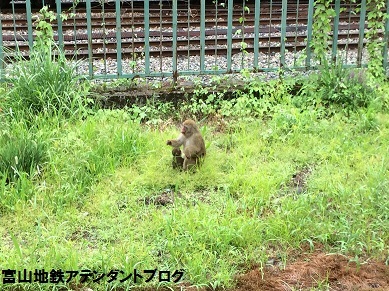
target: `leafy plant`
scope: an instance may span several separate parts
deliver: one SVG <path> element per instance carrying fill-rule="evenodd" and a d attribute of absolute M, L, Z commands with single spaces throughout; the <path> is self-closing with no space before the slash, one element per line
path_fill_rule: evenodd
<path fill-rule="evenodd" d="M 332 2 L 331 0 L 316 0 L 314 8 L 315 8 L 313 18 L 313 36 L 311 46 L 313 48 L 315 55 L 321 65 L 326 59 L 326 55 L 328 51 L 329 47 L 329 42 L 331 38 L 331 22 L 333 18 L 336 14 L 334 9 L 330 7 Z"/>
<path fill-rule="evenodd" d="M 48 10 L 48 6 L 42 6 L 44 7 L 40 10 L 40 14 L 37 15 L 36 26 L 36 34 L 37 38 L 34 44 L 34 47 L 47 53 L 52 47 L 54 40 L 54 35 L 52 25 L 51 23 L 57 18 L 54 12 Z"/>
<path fill-rule="evenodd" d="M 380 32 L 385 30 L 384 25 L 385 21 L 389 16 L 383 11 L 386 5 L 385 1 L 381 0 L 367 0 L 367 12 L 368 31 L 366 32 L 367 44 L 367 49 L 370 59 L 368 63 L 368 67 L 369 73 L 372 77 L 379 81 L 383 81 L 385 75 L 383 67 L 383 57 L 382 50 L 383 52 L 384 43 L 379 36 Z"/>
<path fill-rule="evenodd" d="M 157 99 L 151 98 L 146 101 L 146 104 L 141 105 L 135 104 L 126 109 L 131 117 L 131 119 L 139 123 L 142 122 L 155 125 L 162 121 L 162 119 L 166 119 L 172 117 L 170 113 L 175 111 L 172 102 L 162 102 Z"/>

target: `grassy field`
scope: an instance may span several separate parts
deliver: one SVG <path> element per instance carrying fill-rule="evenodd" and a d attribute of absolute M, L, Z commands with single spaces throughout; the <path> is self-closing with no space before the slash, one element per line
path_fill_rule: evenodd
<path fill-rule="evenodd" d="M 234 286 L 234 276 L 249 270 L 253 266 L 264 266 L 270 258 L 278 257 L 284 266 L 293 258 L 289 255 L 308 243 L 313 251 L 318 244 L 329 252 L 352 255 L 356 261 L 372 258 L 389 263 L 389 114 L 387 108 L 388 84 L 380 84 L 371 102 L 362 105 L 351 100 L 327 100 L 313 95 L 325 94 L 318 90 L 307 96 L 312 84 L 309 80 L 300 97 L 312 103 L 301 105 L 297 96 L 294 100 L 286 89 L 272 83 L 262 85 L 261 98 L 254 97 L 259 90 L 246 91 L 234 99 L 217 104 L 206 101 L 203 108 L 215 111 L 198 122 L 206 142 L 207 154 L 204 164 L 194 173 L 179 172 L 171 168 L 172 155 L 165 141 L 178 135 L 178 124 L 164 115 L 151 124 L 133 117 L 134 109 L 112 110 L 82 107 L 78 99 L 85 95 L 69 96 L 69 106 L 45 101 L 35 108 L 17 103 L 18 82 L 0 88 L 2 115 L 1 125 L 0 236 L 0 265 L 2 270 L 33 271 L 32 280 L 45 277 L 34 276 L 35 270 L 95 271 L 94 277 L 80 284 L 80 273 L 67 284 L 0 284 L 3 290 L 55 290 L 87 286 L 93 290 L 129 289 L 134 286 L 203 286 L 228 288 Z M 167 281 L 167 271 L 171 272 L 170 282 L 178 278 L 176 270 L 185 272 L 179 283 L 158 283 L 158 273 Z M 140 276 L 135 284 L 133 276 L 123 284 L 118 281 L 133 273 L 135 268 Z M 156 270 L 157 275 L 149 282 L 145 282 L 151 275 L 143 270 Z M 118 277 L 110 283 L 109 273 L 119 269 Z M 66 93 L 45 92 L 51 97 Z M 248 82 L 248 88 L 254 88 L 259 83 Z M 276 88 L 272 96 L 267 96 L 269 88 Z M 199 108 L 190 102 L 187 108 Z M 71 275 L 65 272 L 65 281 Z M 338 106 L 343 102 L 350 107 Z M 104 272 L 104 278 L 96 280 Z"/>

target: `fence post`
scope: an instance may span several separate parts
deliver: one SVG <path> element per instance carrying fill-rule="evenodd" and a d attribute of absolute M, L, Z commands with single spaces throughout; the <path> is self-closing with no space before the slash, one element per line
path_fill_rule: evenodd
<path fill-rule="evenodd" d="M 205 0 L 201 0 L 200 7 L 200 74 L 204 72 L 205 54 Z"/>
<path fill-rule="evenodd" d="M 2 78 L 4 66 L 5 59 L 4 61 L 3 41 L 3 36 L 1 16 L 1 6 L 0 9 L 0 81 L 1 81 L 3 77 Z"/>
<path fill-rule="evenodd" d="M 231 72 L 232 62 L 232 38 L 233 14 L 233 0 L 228 0 L 228 11 L 227 30 L 227 73 L 229 73 Z"/>
<path fill-rule="evenodd" d="M 62 27 L 62 23 L 61 12 L 62 14 L 61 5 L 61 1 L 59 0 L 54 0 L 56 1 L 57 19 L 57 23 L 58 41 L 60 50 L 63 51 L 64 47 L 63 31 Z"/>
<path fill-rule="evenodd" d="M 86 0 L 86 6 L 87 24 L 88 44 L 88 53 L 89 73 L 89 77 L 92 78 L 94 74 L 93 71 L 93 64 L 92 45 L 92 35 L 91 16 L 91 0 Z"/>
<path fill-rule="evenodd" d="M 31 52 L 33 45 L 33 38 L 32 21 L 31 4 L 31 0 L 26 0 L 26 12 L 28 31 L 28 35 L 29 49 Z M 13 10 L 13 16 L 15 20 L 15 15 L 14 4 L 12 4 Z M 15 35 L 15 42 L 17 41 Z"/>
<path fill-rule="evenodd" d="M 121 5 L 120 0 L 116 0 L 115 3 L 116 24 L 116 39 L 117 47 L 116 45 L 117 53 L 117 75 L 119 78 L 122 74 L 122 51 L 121 40 L 122 42 L 121 35 Z"/>
<path fill-rule="evenodd" d="M 339 23 L 340 13 L 340 0 L 336 0 L 335 3 L 335 11 L 336 15 L 334 21 L 333 30 L 333 34 L 332 53 L 332 58 L 333 62 L 336 62 L 337 56 L 337 52 L 338 34 Z"/>
<path fill-rule="evenodd" d="M 282 10 L 281 29 L 281 48 L 280 55 L 281 53 L 280 60 L 280 68 L 283 68 L 285 65 L 285 43 L 286 35 L 286 31 L 287 7 L 287 0 L 282 0 Z"/>
<path fill-rule="evenodd" d="M 365 27 L 366 9 L 366 0 L 362 0 L 361 5 L 360 15 L 359 26 L 359 39 L 357 57 L 357 67 L 361 67 L 362 54 L 363 50 L 364 32 Z"/>
<path fill-rule="evenodd" d="M 305 64 L 307 70 L 308 69 L 311 67 L 311 46 L 312 36 L 313 16 L 314 4 L 314 0 L 309 0 L 308 14 L 307 33 L 307 37 L 306 56 L 306 60 Z"/>
<path fill-rule="evenodd" d="M 259 57 L 259 36 L 260 16 L 260 0 L 256 0 L 258 1 L 255 1 L 255 10 L 254 29 L 254 69 L 255 71 L 259 69 L 258 67 Z"/>
<path fill-rule="evenodd" d="M 178 13 L 177 2 L 179 0 L 173 0 L 173 17 L 172 22 L 173 20 L 172 26 L 173 32 L 172 37 L 173 35 L 173 86 L 175 86 L 177 82 L 177 78 L 178 74 L 177 69 L 177 44 L 177 11 Z"/>
<path fill-rule="evenodd" d="M 149 12 L 149 0 L 144 0 L 144 39 L 145 43 L 144 47 L 145 55 L 145 74 L 148 75 L 149 75 L 150 71 L 150 54 L 149 31 L 150 27 Z"/>

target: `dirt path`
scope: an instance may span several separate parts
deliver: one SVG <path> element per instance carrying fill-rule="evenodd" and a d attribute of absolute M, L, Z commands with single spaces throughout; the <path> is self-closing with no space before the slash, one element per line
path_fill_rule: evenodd
<path fill-rule="evenodd" d="M 362 262 L 359 266 L 354 262 L 350 262 L 350 258 L 337 254 L 326 254 L 319 251 L 300 258 L 296 261 L 288 265 L 282 270 L 278 267 L 269 266 L 265 268 L 262 280 L 262 274 L 258 268 L 237 277 L 237 287 L 231 291 L 240 291 L 301 290 L 313 290 L 310 288 L 318 288 L 314 290 L 340 290 L 344 291 L 359 290 L 376 290 L 389 291 L 389 266 L 381 262 L 370 261 Z"/>

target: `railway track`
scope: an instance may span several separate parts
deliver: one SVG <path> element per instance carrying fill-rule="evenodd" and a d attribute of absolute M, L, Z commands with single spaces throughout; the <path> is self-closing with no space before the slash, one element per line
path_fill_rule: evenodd
<path fill-rule="evenodd" d="M 25 19 L 4 19 L 2 21 L 3 31 L 13 30 L 14 26 L 19 30 L 27 30 L 27 23 Z M 138 16 L 132 17 L 130 13 L 123 13 L 122 15 L 123 21 L 121 22 L 121 26 L 130 26 L 143 27 L 144 23 L 144 16 Z M 177 27 L 182 28 L 188 27 L 188 22 L 191 26 L 200 27 L 200 17 L 191 17 L 188 21 L 188 17 L 183 15 L 177 15 L 178 20 Z M 74 21 L 77 27 L 86 28 L 87 23 L 85 17 L 78 17 L 64 21 L 62 25 L 63 29 L 74 29 Z M 163 22 L 160 22 L 160 16 L 151 15 L 149 18 L 150 25 L 157 25 L 164 28 L 172 26 L 171 16 L 164 16 Z M 266 25 L 270 23 L 275 24 L 281 24 L 281 15 L 261 14 L 260 25 Z M 114 14 L 106 14 L 104 25 L 107 29 L 116 28 L 116 19 Z M 359 22 L 359 16 L 355 15 L 349 16 L 340 16 L 340 22 L 352 22 L 354 23 Z M 227 15 L 218 15 L 217 22 L 218 26 L 228 26 Z M 207 21 L 205 24 L 206 27 L 214 27 L 216 22 L 214 17 L 208 17 Z M 239 18 L 242 16 L 234 14 L 233 19 L 232 26 L 241 25 Z M 287 24 L 292 24 L 296 22 L 296 18 L 292 18 L 295 14 L 290 13 L 286 21 Z M 244 23 L 249 26 L 254 26 L 254 19 L 246 16 Z M 303 23 L 307 23 L 307 15 L 300 15 L 299 22 Z M 92 20 L 102 20 L 102 15 L 100 14 L 91 15 Z M 102 23 L 92 22 L 92 29 L 102 27 Z M 57 28 L 55 24 L 52 27 Z"/>
<path fill-rule="evenodd" d="M 232 54 L 242 52 L 242 43 L 246 43 L 245 52 L 253 52 L 255 41 L 259 41 L 259 51 L 272 53 L 280 51 L 281 25 L 281 7 L 278 3 L 261 5 L 261 12 L 259 34 L 258 40 L 254 38 L 254 8 L 248 5 L 250 13 L 237 5 L 233 12 Z M 114 9 L 98 7 L 94 7 L 91 14 L 92 26 L 91 43 L 90 48 L 94 58 L 117 58 L 116 14 Z M 148 45 L 150 49 L 150 57 L 173 56 L 173 25 L 171 9 L 161 7 L 157 2 L 152 6 L 150 2 L 150 11 L 149 18 L 150 24 Z M 135 6 L 123 6 L 121 10 L 121 39 L 122 57 L 136 58 L 143 54 L 145 45 L 144 21 L 143 8 Z M 176 30 L 177 55 L 200 55 L 200 7 L 195 5 L 188 6 L 180 4 L 178 10 Z M 63 37 L 63 47 L 68 57 L 87 58 L 89 53 L 88 46 L 87 22 L 84 7 L 76 10 L 75 17 L 64 21 L 62 25 Z M 227 9 L 221 8 L 216 10 L 214 4 L 206 8 L 205 21 L 205 53 L 225 55 L 227 51 Z M 13 17 L 3 12 L 2 23 L 2 34 L 5 51 L 12 51 L 18 48 L 24 56 L 28 57 L 28 29 L 25 11 Z M 301 3 L 298 10 L 296 5 L 288 5 L 285 45 L 286 49 L 299 51 L 306 48 L 307 22 L 307 5 Z M 359 16 L 351 13 L 346 9 L 341 13 L 338 35 L 339 47 L 356 48 L 359 40 Z M 54 23 L 53 27 L 56 32 L 58 28 Z M 54 40 L 59 40 L 57 34 Z"/>

